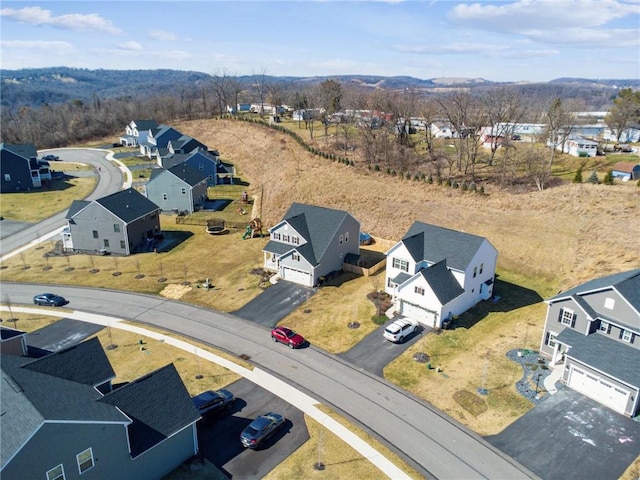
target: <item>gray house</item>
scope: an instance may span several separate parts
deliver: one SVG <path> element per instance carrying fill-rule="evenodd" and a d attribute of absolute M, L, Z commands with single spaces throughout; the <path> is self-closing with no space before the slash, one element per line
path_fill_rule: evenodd
<path fill-rule="evenodd" d="M 111 382 L 115 374 L 98 340 L 94 338 L 64 350 L 36 359 L 3 353 L 1 358 L 2 384 L 0 391 L 3 414 L 0 418 L 0 424 L 3 434 L 0 438 L 0 475 L 5 480 L 38 479 L 98 479 L 113 478 L 158 479 L 167 474 L 197 453 L 197 433 L 195 424 L 200 417 L 174 366 L 170 364 L 132 382 L 114 389 Z"/>
<path fill-rule="evenodd" d="M 548 308 L 540 350 L 541 354 L 551 359 L 551 365 L 562 369 L 562 381 L 569 387 L 624 415 L 635 416 L 639 413 L 640 398 L 640 269 L 595 279 L 559 294 L 547 300 Z"/>
<path fill-rule="evenodd" d="M 19 192 L 29 191 L 35 188 L 39 188 L 47 181 L 51 180 L 51 174 L 48 162 L 37 159 L 37 150 L 33 144 L 23 144 L 9 145 L 4 143 L 0 143 L 0 193 Z"/>
<path fill-rule="evenodd" d="M 192 213 L 204 204 L 207 198 L 207 177 L 183 163 L 167 169 L 154 169 L 145 190 L 146 197 L 160 207 L 162 211 L 176 211 Z"/>
<path fill-rule="evenodd" d="M 91 201 L 74 201 L 68 211 L 66 218 L 69 226 L 62 232 L 64 249 L 82 252 L 92 252 L 105 251 L 117 254 L 128 255 L 140 248 L 152 249 L 155 237 L 161 233 L 159 219 L 160 209 L 157 205 L 132 188 Z"/>
<path fill-rule="evenodd" d="M 203 174 L 207 177 L 207 182 L 209 186 L 214 186 L 222 182 L 222 177 L 232 176 L 234 172 L 232 168 L 223 164 L 217 152 L 199 148 L 189 153 L 168 153 L 163 156 L 159 154 L 157 155 L 158 163 L 161 167 L 167 169 L 176 165 L 183 163 Z"/>
<path fill-rule="evenodd" d="M 264 269 L 278 273 L 281 279 L 307 286 L 318 285 L 320 277 L 341 269 L 347 254 L 359 255 L 359 246 L 360 224 L 353 216 L 344 211 L 298 203 L 294 203 L 286 213 L 283 220 L 269 230 L 270 240 L 264 248 Z"/>

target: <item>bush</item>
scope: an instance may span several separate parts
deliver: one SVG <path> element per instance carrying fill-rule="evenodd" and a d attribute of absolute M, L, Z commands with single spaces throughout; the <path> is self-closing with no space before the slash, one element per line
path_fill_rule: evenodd
<path fill-rule="evenodd" d="M 477 184 L 476 186 L 475 182 L 471 182 L 469 185 L 469 189 L 470 191 L 475 193 L 477 189 Z"/>
<path fill-rule="evenodd" d="M 382 325 L 388 321 L 390 319 L 384 315 L 373 315 L 371 318 L 372 322 L 377 325 Z"/>
<path fill-rule="evenodd" d="M 374 167 L 374 171 L 379 172 L 380 170 L 380 168 L 378 164 L 377 163 Z"/>
<path fill-rule="evenodd" d="M 599 184 L 600 182 L 598 178 L 596 170 L 593 170 L 591 174 L 587 180 L 588 183 L 595 184 Z"/>
<path fill-rule="evenodd" d="M 603 179 L 603 183 L 606 185 L 611 185 L 615 182 L 614 181 L 612 173 L 612 170 L 609 170 Z"/>
<path fill-rule="evenodd" d="M 575 177 L 574 175 L 573 183 L 581 183 L 583 182 L 582 173 L 582 168 L 579 168 L 576 172 Z"/>
<path fill-rule="evenodd" d="M 466 181 L 463 181 L 461 185 L 461 189 L 464 191 L 467 191 L 468 190 L 468 186 Z"/>

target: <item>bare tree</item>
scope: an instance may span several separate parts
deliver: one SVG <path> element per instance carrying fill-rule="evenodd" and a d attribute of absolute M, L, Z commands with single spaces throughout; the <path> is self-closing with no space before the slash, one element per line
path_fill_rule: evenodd
<path fill-rule="evenodd" d="M 618 96 L 614 101 L 614 105 L 606 116 L 604 121 L 615 136 L 617 141 L 620 142 L 623 135 L 628 129 L 631 123 L 640 122 L 640 91 L 634 91 L 630 88 L 620 89 Z M 630 141 L 626 137 L 624 141 Z"/>
<path fill-rule="evenodd" d="M 260 103 L 259 113 L 261 118 L 264 116 L 264 110 L 263 106 L 266 100 L 267 92 L 267 87 L 268 83 L 267 80 L 266 69 L 263 68 L 259 73 L 254 75 L 255 79 L 252 87 L 254 92 Z"/>

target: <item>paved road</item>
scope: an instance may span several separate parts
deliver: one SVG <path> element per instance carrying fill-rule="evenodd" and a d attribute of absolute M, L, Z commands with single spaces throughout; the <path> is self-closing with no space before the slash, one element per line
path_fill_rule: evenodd
<path fill-rule="evenodd" d="M 122 173 L 118 167 L 106 158 L 109 151 L 89 149 L 58 149 L 51 151 L 60 157 L 63 161 L 85 163 L 100 169 L 99 181 L 94 190 L 85 200 L 93 200 L 118 191 L 122 188 L 123 178 Z M 42 239 L 46 234 L 53 232 L 66 225 L 66 210 L 35 224 L 29 225 L 10 235 L 3 236 L 0 245 L 0 257 L 4 257 L 9 253 L 30 242 Z M 51 162 L 51 167 L 55 169 L 55 162 Z"/>
<path fill-rule="evenodd" d="M 44 290 L 53 290 L 70 300 L 69 308 L 131 319 L 190 337 L 237 355 L 247 355 L 251 362 L 340 411 L 379 438 L 404 458 L 427 478 L 450 479 L 507 479 L 538 478 L 534 474 L 492 446 L 482 438 L 433 407 L 381 378 L 360 371 L 355 367 L 339 358 L 314 347 L 298 350 L 273 345 L 267 328 L 232 315 L 157 297 L 132 293 L 76 287 L 2 283 L 2 298 L 9 298 L 13 304 L 24 303 L 29 304 L 33 295 Z"/>

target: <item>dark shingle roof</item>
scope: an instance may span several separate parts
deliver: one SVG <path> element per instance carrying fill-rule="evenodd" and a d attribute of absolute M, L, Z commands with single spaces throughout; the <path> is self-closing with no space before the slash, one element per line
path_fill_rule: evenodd
<path fill-rule="evenodd" d="M 464 271 L 486 238 L 420 222 L 416 222 L 410 227 L 402 241 L 415 261 L 419 262 L 425 260 L 434 264 L 446 259 L 448 266 L 454 269 Z"/>
<path fill-rule="evenodd" d="M 45 374 L 92 386 L 96 386 L 113 379 L 116 375 L 97 337 L 93 337 L 81 343 L 36 360 L 25 365 L 24 368 Z"/>
<path fill-rule="evenodd" d="M 138 131 L 144 131 L 159 127 L 158 126 L 158 124 L 156 120 L 148 119 L 143 119 L 141 120 L 135 120 L 133 121 L 135 124 Z"/>
<path fill-rule="evenodd" d="M 582 363 L 623 381 L 640 389 L 640 355 L 636 349 L 597 333 L 586 336 L 569 328 L 565 328 L 557 337 L 557 341 L 572 346 L 566 355 L 575 359 Z"/>
<path fill-rule="evenodd" d="M 72 218 L 83 209 L 87 206 L 91 204 L 91 202 L 82 200 L 73 200 L 73 201 L 69 209 L 65 218 L 68 220 Z"/>
<path fill-rule="evenodd" d="M 557 300 L 594 291 L 612 288 L 616 289 L 636 310 L 640 312 L 640 269 L 636 269 L 591 280 L 561 293 L 547 300 L 550 303 Z"/>
<path fill-rule="evenodd" d="M 27 159 L 32 159 L 37 158 L 37 151 L 35 145 L 31 143 L 21 144 L 11 144 L 1 143 L 0 147 L 9 151 L 17 155 Z"/>
<path fill-rule="evenodd" d="M 445 259 L 427 268 L 421 270 L 420 273 L 423 276 L 441 304 L 444 305 L 465 292 L 447 266 Z"/>
<path fill-rule="evenodd" d="M 173 364 L 170 364 L 113 391 L 101 398 L 98 402 L 116 406 L 134 422 L 129 426 L 129 431 L 132 455 L 135 457 L 165 439 L 197 421 L 201 417 L 193 404 L 190 396 Z"/>
<path fill-rule="evenodd" d="M 160 208 L 154 203 L 138 192 L 134 188 L 129 188 L 101 198 L 94 201 L 104 207 L 126 223 L 129 223 L 143 216 L 157 211 Z"/>
<path fill-rule="evenodd" d="M 3 340 L 7 340 L 13 338 L 17 336 L 21 336 L 26 335 L 26 332 L 21 331 L 9 328 L 2 326 L 0 326 L 0 339 Z"/>
<path fill-rule="evenodd" d="M 207 180 L 207 176 L 194 169 L 183 163 L 181 163 L 172 167 L 168 169 L 169 172 L 188 184 L 192 187 L 202 182 Z"/>

